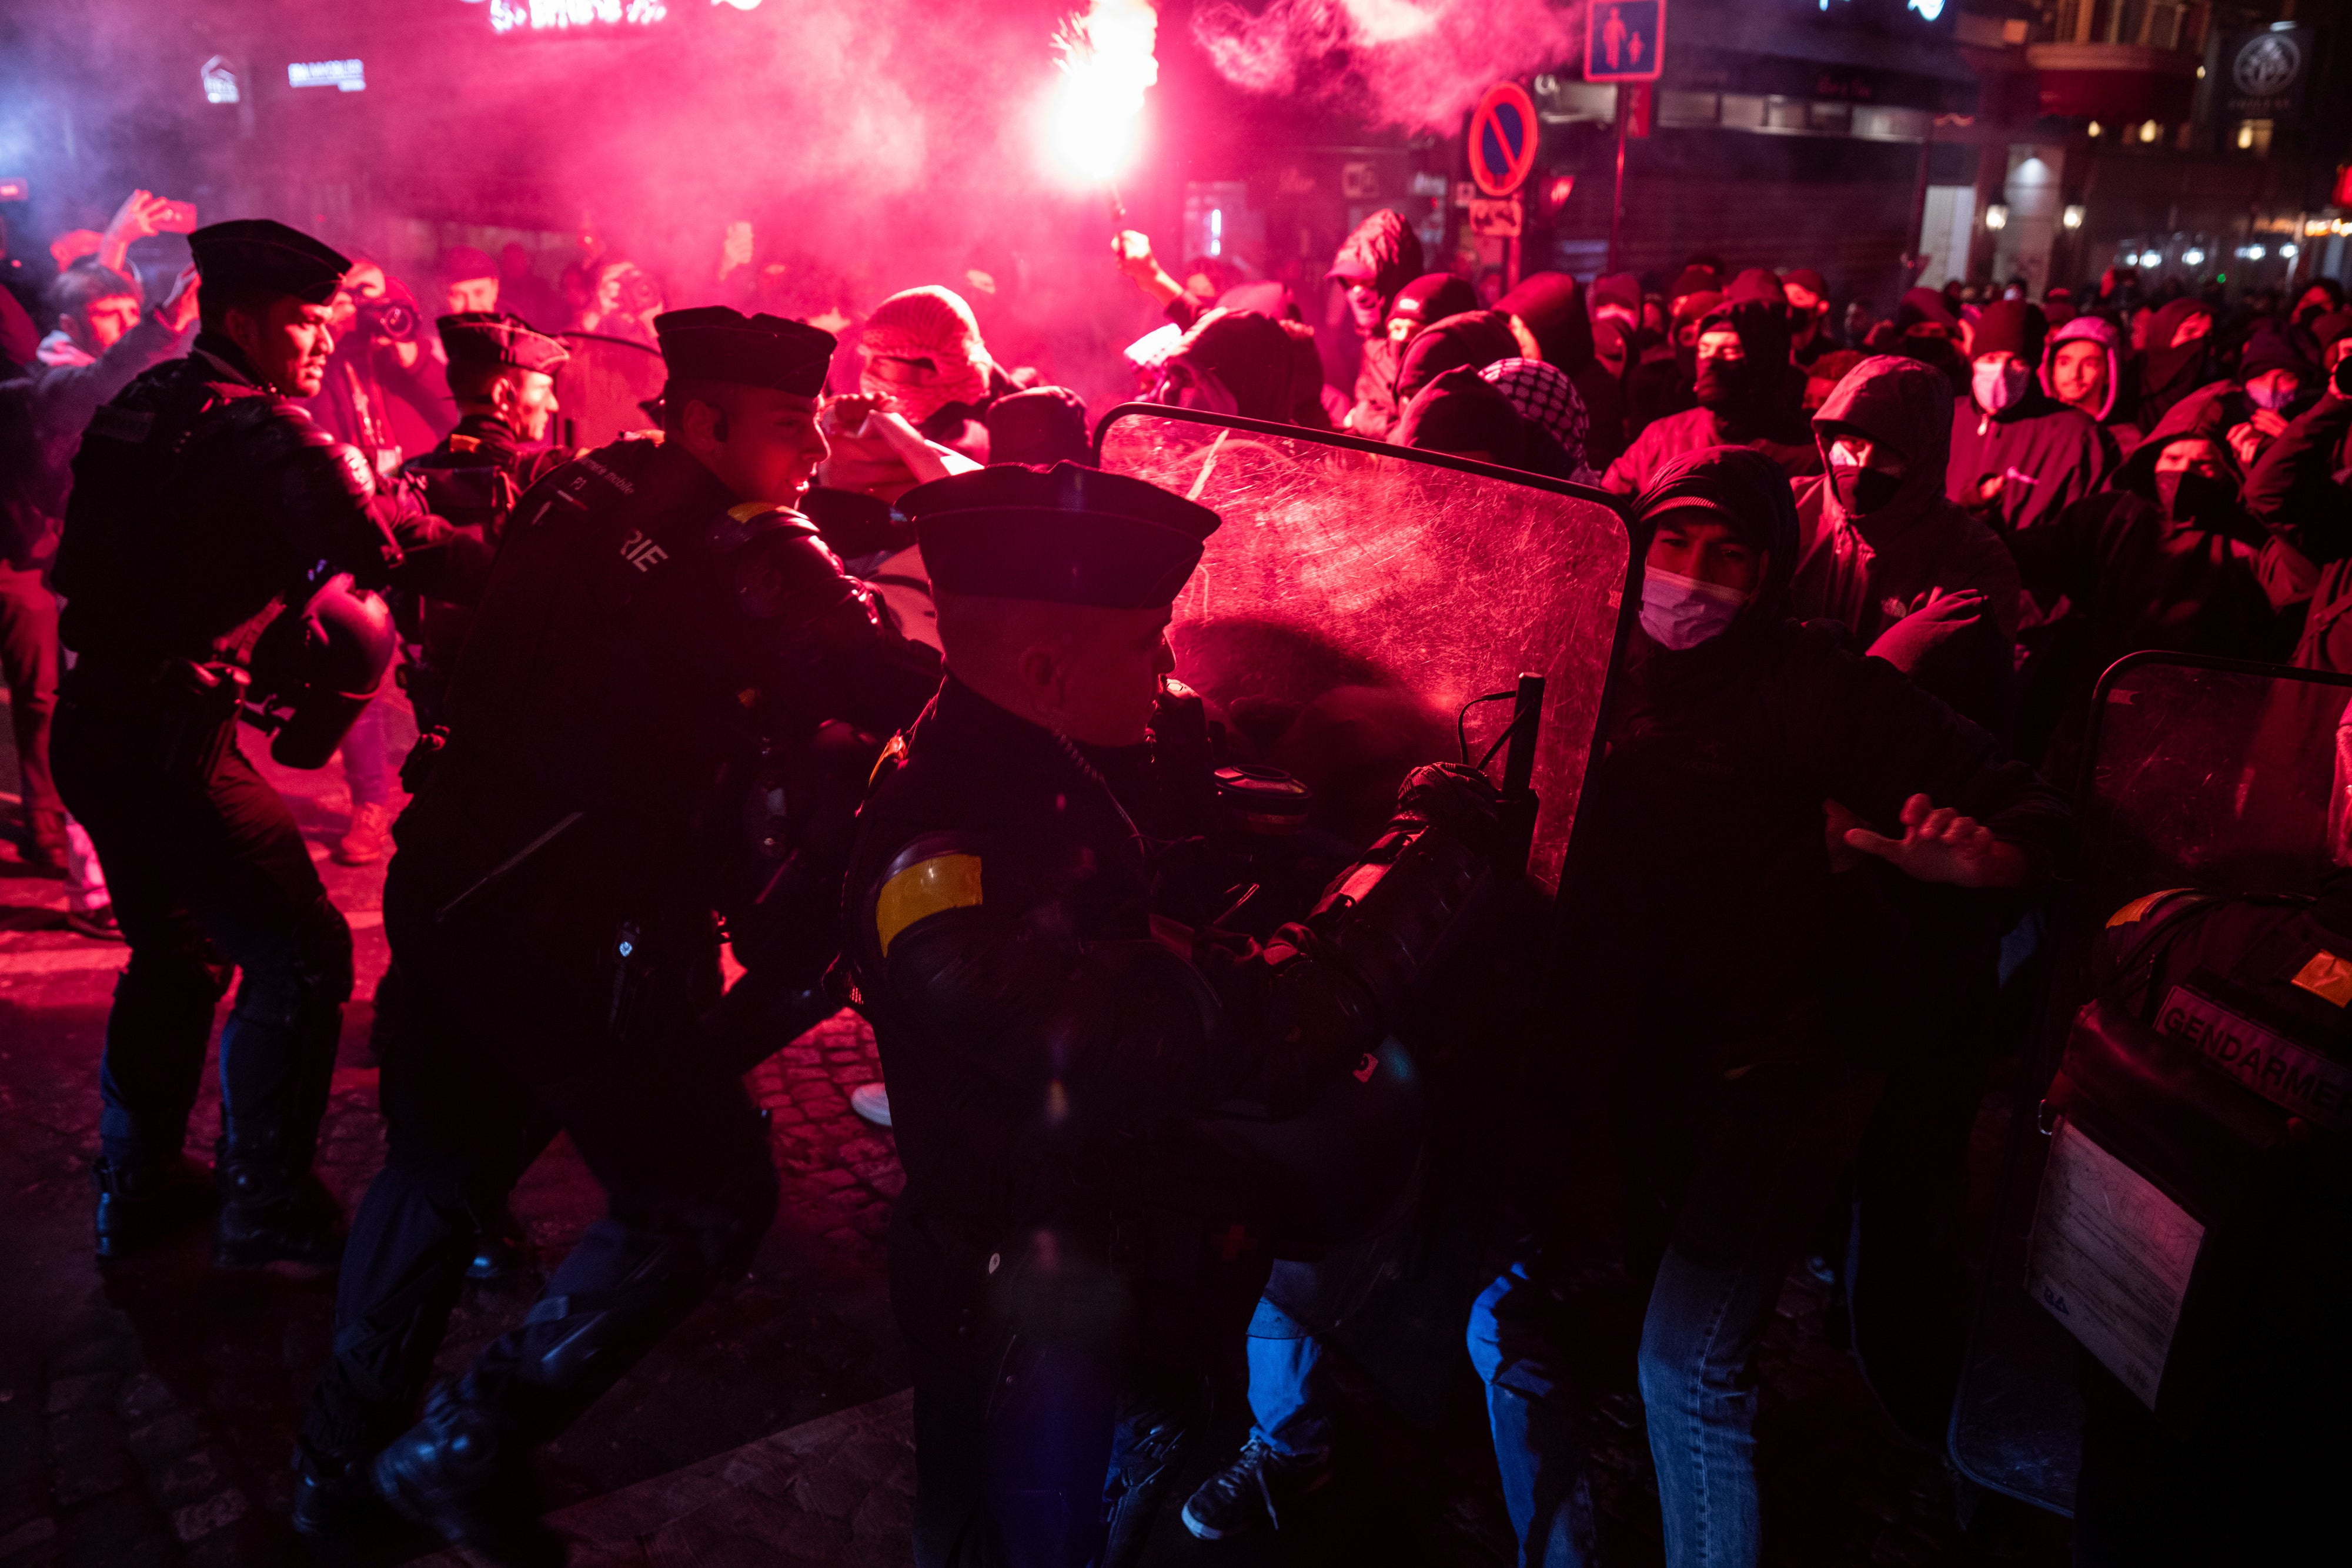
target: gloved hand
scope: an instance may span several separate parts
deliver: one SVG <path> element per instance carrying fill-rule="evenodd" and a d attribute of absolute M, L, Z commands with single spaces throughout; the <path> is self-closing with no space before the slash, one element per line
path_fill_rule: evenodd
<path fill-rule="evenodd" d="M 1867 651 L 1869 655 L 1880 657 L 1915 677 L 1939 657 L 1948 656 L 1950 645 L 1969 638 L 1989 604 L 1985 595 L 1976 591 L 1931 593 L 1923 603 L 1883 632 Z"/>
<path fill-rule="evenodd" d="M 1497 831 L 1501 792 L 1480 769 L 1455 763 L 1435 763 L 1416 768 L 1408 774 L 1399 789 L 1397 815 L 1412 817 L 1451 831 L 1483 851 L 1490 846 Z"/>

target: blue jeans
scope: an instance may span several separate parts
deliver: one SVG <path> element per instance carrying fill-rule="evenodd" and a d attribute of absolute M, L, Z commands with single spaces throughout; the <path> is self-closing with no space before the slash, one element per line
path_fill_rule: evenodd
<path fill-rule="evenodd" d="M 1304 1324 L 1267 1299 L 1260 1299 L 1250 1324 L 1246 1340 L 1249 1402 L 1254 1417 L 1253 1438 L 1288 1457 L 1319 1456 L 1329 1452 L 1330 1427 L 1321 1341 Z"/>
<path fill-rule="evenodd" d="M 1660 1490 L 1669 1568 L 1733 1568 L 1759 1561 L 1760 1531 L 1754 1467 L 1755 1353 L 1779 1295 L 1785 1267 L 1704 1267 L 1669 1249 L 1660 1267 L 1644 1318 L 1639 1353 L 1639 1379 Z M 1555 1304 L 1521 1262 L 1494 1281 L 1473 1306 L 1467 1340 L 1473 1362 L 1487 1388 L 1491 1428 L 1523 1568 L 1579 1568 L 1595 1560 L 1588 1462 L 1590 1396 L 1568 1387 L 1553 1327 Z"/>
<path fill-rule="evenodd" d="M 388 688 L 367 705 L 344 737 L 341 747 L 342 768 L 354 811 L 362 805 L 391 803 L 401 756 L 394 755 L 397 724 L 396 705 L 390 699 Z"/>

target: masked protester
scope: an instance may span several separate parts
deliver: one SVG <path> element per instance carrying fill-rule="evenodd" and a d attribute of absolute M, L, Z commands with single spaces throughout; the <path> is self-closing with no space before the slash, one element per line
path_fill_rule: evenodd
<path fill-rule="evenodd" d="M 2251 468 L 2270 443 L 2284 434 L 2292 417 L 2307 406 L 2323 383 L 2318 366 L 2302 352 L 2296 336 L 2277 322 L 2265 320 L 2255 323 L 2240 353 L 2238 381 L 2252 406 L 2246 423 L 2231 429 L 2228 439 L 2242 465 Z"/>
<path fill-rule="evenodd" d="M 1820 356 L 1838 348 L 1830 323 L 1831 303 L 1828 284 L 1821 273 L 1811 268 L 1794 268 L 1782 277 L 1792 327 L 1791 357 L 1794 363 L 1810 369 Z"/>
<path fill-rule="evenodd" d="M 1519 357 L 1521 345 L 1510 327 L 1507 314 L 1499 310 L 1483 309 L 1462 313 L 1436 323 L 1412 339 L 1400 363 L 1395 391 L 1401 409 L 1444 371 L 1465 366 L 1476 371 L 1505 359 Z"/>
<path fill-rule="evenodd" d="M 1522 416 L 1511 400 L 1475 370 L 1464 366 L 1447 370 L 1414 396 L 1390 438 L 1394 444 L 1455 455 L 1556 478 L 1574 478 L 1574 465 L 1544 426 Z"/>
<path fill-rule="evenodd" d="M 1549 272 L 1530 275 L 1498 301 L 1497 308 L 1511 316 L 1514 332 L 1521 338 L 1522 356 L 1555 366 L 1574 386 L 1587 420 L 1581 444 L 1588 461 L 1603 467 L 1624 448 L 1622 394 L 1616 373 L 1602 365 L 1594 355 L 1594 321 L 1588 312 L 1583 292 L 1570 274 Z"/>
<path fill-rule="evenodd" d="M 1638 494 L 1671 459 L 1689 451 L 1727 444 L 1749 446 L 1769 455 L 1790 476 L 1820 472 L 1820 458 L 1801 408 L 1804 377 L 1790 362 L 1786 307 L 1775 292 L 1768 295 L 1759 287 L 1745 298 L 1727 299 L 1702 318 L 1696 338 L 1693 392 L 1698 406 L 1651 424 L 1605 471 L 1602 486 L 1621 494 Z M 1770 279 L 1761 273 L 1744 274 L 1735 288 L 1751 277 Z"/>
<path fill-rule="evenodd" d="M 2152 434 L 2173 405 L 2213 379 L 2209 372 L 2210 340 L 2216 319 L 2211 308 L 2200 300 L 2183 298 L 2171 300 L 2149 315 L 2144 332 L 2137 384 L 2137 399 L 2136 413 L 2144 431 Z"/>
<path fill-rule="evenodd" d="M 1943 378 L 1932 369 L 1902 356 L 1874 356 L 1862 361 L 1837 384 L 1811 422 L 1825 471 L 1794 482 L 1801 542 L 1791 593 L 1800 616 L 1841 621 L 1865 644 L 1941 591 L 1981 594 L 2005 647 L 2019 623 L 2020 581 L 2007 549 L 1990 528 L 1950 501 L 1944 493 L 1951 402 Z M 1997 728 L 1998 707 L 1970 713 L 1980 723 Z"/>
<path fill-rule="evenodd" d="M 2323 277 L 2313 279 L 2296 299 L 2287 324 L 2294 345 L 2304 359 L 2316 362 L 2323 346 L 2317 329 L 2320 319 L 2344 310 L 2346 295 L 2342 285 L 2334 278 Z"/>
<path fill-rule="evenodd" d="M 2248 476 L 2243 499 L 2248 513 L 2283 549 L 2263 558 L 2263 565 L 2284 569 L 2269 579 L 2274 599 L 2292 595 L 2307 604 L 2292 658 L 2301 667 L 2352 674 L 2352 486 L 2341 477 L 2352 470 L 2352 311 L 2319 317 L 2314 333 L 2329 371 L 2317 401 L 2264 449 Z"/>
<path fill-rule="evenodd" d="M 2242 392 L 2221 382 L 2178 402 L 2100 493 L 2075 505 L 2044 528 L 2021 531 L 2009 540 L 2027 591 L 2045 612 L 2063 599 L 2071 603 L 2046 651 L 2029 659 L 2023 671 L 2021 754 L 2040 758 L 2051 777 L 2071 777 L 2088 695 L 2099 673 L 2126 652 L 2154 648 L 2256 660 L 2283 660 L 2294 646 L 2294 622 L 2282 613 L 2293 565 L 2243 508 L 2241 467 L 2225 437 L 2250 410 Z"/>
<path fill-rule="evenodd" d="M 1301 386 L 1306 366 L 1286 324 L 1254 311 L 1219 309 L 1203 316 L 1160 367 L 1160 387 L 1148 401 L 1280 423 L 1293 423 L 1307 389 Z"/>
<path fill-rule="evenodd" d="M 1892 319 L 1871 329 L 1866 346 L 1875 352 L 1904 354 L 1927 363 L 1945 374 L 1957 396 L 1969 392 L 1969 368 L 1963 351 L 1967 333 L 1964 325 L 1942 292 L 1919 287 L 1905 293 Z"/>
<path fill-rule="evenodd" d="M 1368 216 L 1343 242 L 1326 277 L 1343 286 L 1349 319 L 1363 345 L 1353 403 L 1344 426 L 1353 434 L 1374 439 L 1383 439 L 1400 413 L 1400 395 L 1395 388 L 1402 350 L 1387 337 L 1387 324 L 1399 291 L 1425 271 L 1421 240 L 1402 214 L 1385 208 Z"/>
<path fill-rule="evenodd" d="M 879 303 L 867 321 L 859 345 L 864 361 L 859 387 L 864 395 L 882 399 L 925 437 L 984 463 L 988 457 L 983 414 L 994 399 L 1016 389 L 988 352 L 971 307 L 955 292 L 936 285 L 903 290 Z"/>
<path fill-rule="evenodd" d="M 1969 397 L 1954 405 L 1947 486 L 1950 498 L 2005 532 L 2037 527 L 2097 489 L 2118 459 L 2112 442 L 2095 419 L 2050 397 L 2038 379 L 2045 329 L 2040 308 L 2027 301 L 2003 299 L 1985 308 L 1972 335 L 1971 386 Z"/>
<path fill-rule="evenodd" d="M 1441 320 L 1478 308 L 1475 292 L 1468 281 L 1449 273 L 1430 273 L 1416 278 L 1401 289 L 1392 303 L 1386 325 L 1386 340 L 1401 353 L 1421 331 Z"/>
<path fill-rule="evenodd" d="M 2132 383 L 2126 374 L 2121 337 L 2114 324 L 2099 315 L 2078 315 L 2054 328 L 2046 342 L 2040 374 L 2042 388 L 2053 400 L 2077 410 L 2098 423 L 2116 444 L 2118 463 L 2137 444 L 2143 434 L 2131 413 Z"/>
<path fill-rule="evenodd" d="M 984 418 L 990 433 L 990 450 L 993 462 L 1046 465 L 1064 461 L 1090 465 L 1093 459 L 1085 401 L 1066 387 L 1044 386 L 1015 392 L 994 402 Z"/>
<path fill-rule="evenodd" d="M 1556 1142 L 1561 1124 L 1589 1127 L 1618 1152 L 1627 1199 L 1626 1273 L 1648 1297 L 1636 1354 L 1662 1507 L 1668 1563 L 1753 1565 L 1762 1547 L 1754 1433 L 1753 1359 L 1785 1278 L 1828 1201 L 1884 1072 L 1885 1010 L 1906 1004 L 1901 947 L 1822 944 L 1822 927 L 1870 934 L 1882 900 L 1872 856 L 1918 880 L 1979 887 L 2024 885 L 2064 849 L 2065 805 L 1986 735 L 1892 668 L 1794 619 L 1790 592 L 1799 530 L 1785 474 L 1761 453 L 1718 447 L 1677 457 L 1640 498 L 1637 527 L 1646 542 L 1640 620 L 1580 818 L 1591 833 L 1561 945 L 1577 1004 L 1571 1046 L 1547 1054 L 1514 1099 L 1531 1135 Z M 1547 1230 L 1474 1306 L 1468 1348 L 1485 1383 L 1505 1494 L 1526 1563 L 1574 1564 L 1594 1561 L 1589 1394 L 1571 1373 L 1563 1294 L 1583 1196 L 1561 1194 Z M 1830 835 L 1828 801 L 1870 825 Z M 1878 982 L 1869 998 L 1856 997 L 1857 971 Z"/>

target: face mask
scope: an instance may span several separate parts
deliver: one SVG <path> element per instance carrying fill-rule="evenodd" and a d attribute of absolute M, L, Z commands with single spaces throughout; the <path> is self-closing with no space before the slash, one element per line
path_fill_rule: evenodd
<path fill-rule="evenodd" d="M 1712 359 L 1697 361 L 1694 383 L 1694 394 L 1699 405 L 1717 410 L 1734 406 L 1744 399 L 1748 389 L 1748 367 L 1745 361 Z"/>
<path fill-rule="evenodd" d="M 2192 470 L 2155 475 L 2155 490 L 2168 518 L 2180 522 L 2214 522 L 2226 518 L 2236 499 L 2236 489 L 2227 482 Z"/>
<path fill-rule="evenodd" d="M 2246 388 L 2248 398 L 2258 408 L 2274 412 L 2285 408 L 2300 392 L 2299 387 L 2292 388 L 2274 382 L 2267 382 L 2258 385 L 2251 385 Z"/>
<path fill-rule="evenodd" d="M 1990 413 L 1998 413 L 2014 404 L 2023 396 L 2032 380 L 2032 368 L 2012 359 L 2006 363 L 1980 364 L 1971 367 L 1972 393 L 1979 408 Z"/>
<path fill-rule="evenodd" d="M 1639 623 L 1647 634 L 1665 648 L 1677 651 L 1691 648 L 1723 632 L 1751 596 L 1742 591 L 1654 569 L 1645 571 Z"/>
<path fill-rule="evenodd" d="M 1875 512 L 1891 502 L 1903 485 L 1902 478 L 1874 469 L 1833 464 L 1828 470 L 1830 488 L 1848 515 L 1862 516 Z"/>

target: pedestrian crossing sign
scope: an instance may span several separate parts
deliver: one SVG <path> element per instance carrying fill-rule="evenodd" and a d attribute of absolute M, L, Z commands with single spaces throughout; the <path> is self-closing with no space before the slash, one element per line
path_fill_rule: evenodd
<path fill-rule="evenodd" d="M 1588 8 L 1588 37 L 1584 75 L 1587 81 L 1651 81 L 1658 78 L 1662 71 L 1665 0 L 1591 0 Z"/>

